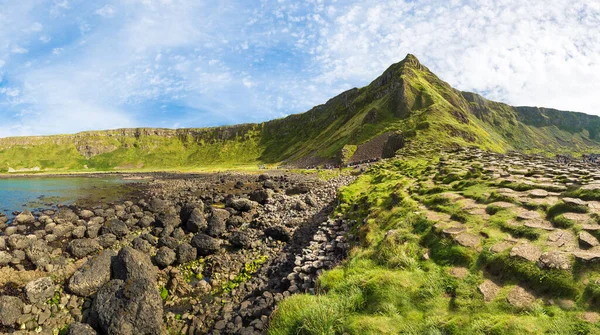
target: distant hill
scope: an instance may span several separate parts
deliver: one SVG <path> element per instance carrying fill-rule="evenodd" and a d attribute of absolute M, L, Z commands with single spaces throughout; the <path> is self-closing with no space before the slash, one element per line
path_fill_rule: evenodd
<path fill-rule="evenodd" d="M 474 93 L 458 91 L 440 79 L 409 53 L 404 60 L 391 66 L 368 86 L 349 90 L 306 112 L 262 123 L 199 129 L 164 129 L 144 128 L 85 132 L 70 135 L 0 138 L 0 172 L 15 171 L 39 168 L 44 171 L 115 170 L 226 166 L 241 164 L 281 163 L 298 166 L 310 166 L 328 163 L 350 162 L 390 155 L 406 141 L 420 141 L 425 145 L 455 146 L 474 146 L 498 152 L 510 150 L 546 153 L 569 153 L 600 152 L 600 117 L 537 107 L 515 107 L 488 100 Z"/>

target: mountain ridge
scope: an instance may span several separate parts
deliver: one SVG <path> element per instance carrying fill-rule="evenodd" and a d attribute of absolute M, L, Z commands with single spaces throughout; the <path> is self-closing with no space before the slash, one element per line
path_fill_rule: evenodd
<path fill-rule="evenodd" d="M 402 133 L 403 139 L 445 146 L 459 145 L 474 146 L 498 152 L 510 150 L 546 153 L 582 153 L 600 150 L 600 117 L 581 113 L 534 107 L 515 107 L 485 99 L 479 94 L 457 90 L 439 78 L 419 61 L 414 55 L 408 54 L 404 60 L 393 64 L 367 86 L 348 90 L 305 112 L 261 123 L 253 123 L 207 128 L 127 128 L 99 131 L 87 131 L 74 134 L 0 138 L 0 172 L 38 167 L 42 170 L 116 170 L 136 168 L 170 168 L 246 164 L 285 164 L 299 166 L 309 166 L 350 162 L 358 147 L 376 139 L 380 141 L 383 134 Z M 381 146 L 370 145 L 375 148 L 372 154 L 362 152 L 361 157 L 379 158 L 383 154 Z"/>

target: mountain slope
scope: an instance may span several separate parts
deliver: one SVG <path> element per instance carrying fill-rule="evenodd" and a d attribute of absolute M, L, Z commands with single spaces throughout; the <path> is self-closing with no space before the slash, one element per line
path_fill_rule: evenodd
<path fill-rule="evenodd" d="M 384 145 L 396 150 L 404 143 L 391 133 L 401 132 L 404 139 L 438 145 L 469 145 L 500 152 L 514 149 L 532 152 L 585 152 L 600 150 L 600 117 L 585 114 L 530 107 L 515 107 L 487 100 L 476 94 L 455 90 L 425 67 L 413 55 L 408 55 L 404 60 L 391 66 L 378 78 L 364 88 L 349 90 L 306 112 L 263 123 L 201 129 L 154 129 L 148 128 L 87 132 L 70 135 L 8 138 L 0 139 L 0 172 L 33 168 L 38 167 L 43 170 L 115 170 L 149 168 L 155 169 L 221 165 L 281 163 L 304 166 L 381 157 Z"/>

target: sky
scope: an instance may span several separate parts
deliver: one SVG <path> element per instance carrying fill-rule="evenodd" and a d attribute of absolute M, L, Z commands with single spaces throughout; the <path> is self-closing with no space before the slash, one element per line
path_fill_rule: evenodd
<path fill-rule="evenodd" d="M 467 1 L 444 0 L 149 0 L 90 1 L 78 0 L 0 0 L 0 137 L 68 133 L 89 130 L 135 127 L 202 127 L 263 121 L 305 111 L 348 89 L 367 85 L 391 65 L 411 53 L 441 78 L 458 89 L 480 93 L 487 98 L 515 105 L 541 106 L 600 115 L 600 0 L 489 0 Z"/>

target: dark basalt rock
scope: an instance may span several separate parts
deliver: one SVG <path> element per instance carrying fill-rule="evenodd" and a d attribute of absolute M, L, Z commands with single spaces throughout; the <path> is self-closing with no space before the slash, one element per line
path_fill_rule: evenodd
<path fill-rule="evenodd" d="M 117 238 L 121 238 L 125 236 L 129 233 L 129 229 L 127 225 L 124 222 L 117 219 L 113 219 L 106 223 L 104 225 L 101 230 L 102 235 L 108 234 L 112 234 L 116 236 Z"/>
<path fill-rule="evenodd" d="M 131 335 L 135 334 L 146 335 L 158 335 L 164 333 L 163 318 L 163 304 L 155 282 L 146 278 L 133 278 L 127 281 L 116 279 L 112 280 L 103 286 L 98 292 L 93 304 L 91 317 L 94 323 L 97 323 L 99 329 L 103 332 L 110 335 Z"/>
<path fill-rule="evenodd" d="M 78 270 L 71 276 L 67 285 L 67 289 L 74 294 L 81 296 L 86 297 L 96 292 L 99 288 L 110 280 L 111 270 L 111 264 L 112 258 L 118 254 L 112 250 L 106 250 L 89 260 Z"/>
<path fill-rule="evenodd" d="M 70 324 L 66 334 L 67 335 L 97 335 L 97 333 L 90 325 L 82 323 L 77 322 Z"/>
<path fill-rule="evenodd" d="M 196 248 L 199 256 L 207 256 L 215 253 L 219 250 L 220 246 L 220 240 L 217 239 L 202 233 L 200 233 L 193 237 L 191 245 Z"/>
<path fill-rule="evenodd" d="M 148 279 L 155 282 L 157 277 L 157 269 L 152 264 L 148 255 L 129 247 L 123 247 L 119 252 L 117 256 L 113 259 L 111 268 L 112 270 L 112 278 L 117 279 L 125 280 L 125 281 L 137 279 Z"/>
<path fill-rule="evenodd" d="M 7 326 L 12 326 L 17 323 L 18 319 L 22 315 L 23 303 L 18 297 L 10 296 L 0 296 L 0 324 Z"/>
<path fill-rule="evenodd" d="M 102 247 L 99 242 L 95 239 L 76 239 L 69 242 L 67 249 L 75 258 L 81 258 L 85 257 L 102 249 Z"/>
<path fill-rule="evenodd" d="M 176 254 L 171 248 L 164 246 L 160 248 L 159 249 L 154 258 L 155 263 L 160 267 L 163 268 L 168 266 L 174 263 L 176 259 Z"/>
<path fill-rule="evenodd" d="M 182 243 L 182 244 L 178 246 L 176 251 L 177 257 L 177 263 L 180 264 L 184 264 L 193 261 L 197 258 L 197 250 L 191 245 L 187 243 Z"/>

